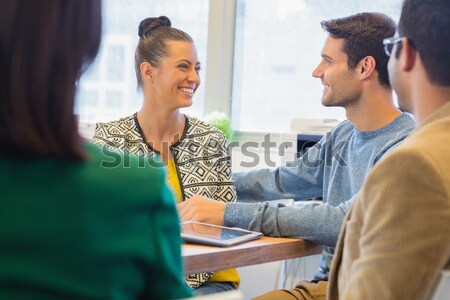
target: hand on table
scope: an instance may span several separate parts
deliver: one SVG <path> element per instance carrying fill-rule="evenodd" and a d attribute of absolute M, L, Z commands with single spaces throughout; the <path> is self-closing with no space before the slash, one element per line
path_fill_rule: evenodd
<path fill-rule="evenodd" d="M 225 207 L 225 203 L 209 199 L 205 197 L 197 195 L 196 195 L 179 204 L 177 206 L 181 222 L 182 221 L 189 221 L 187 220 L 202 222 L 212 224 L 220 225 L 224 226 L 224 219 L 223 221 Z"/>

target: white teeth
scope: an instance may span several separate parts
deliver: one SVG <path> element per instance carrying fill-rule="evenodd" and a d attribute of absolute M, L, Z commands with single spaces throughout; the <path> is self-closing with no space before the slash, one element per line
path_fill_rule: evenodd
<path fill-rule="evenodd" d="M 190 88 L 180 88 L 180 90 L 187 93 L 192 94 L 194 93 L 194 90 Z"/>

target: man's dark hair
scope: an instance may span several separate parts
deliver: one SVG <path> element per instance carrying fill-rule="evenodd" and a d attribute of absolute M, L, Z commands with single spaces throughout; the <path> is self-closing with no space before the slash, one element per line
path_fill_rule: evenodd
<path fill-rule="evenodd" d="M 390 87 L 387 66 L 389 58 L 384 52 L 383 43 L 383 39 L 394 36 L 396 26 L 394 21 L 385 14 L 377 13 L 360 13 L 354 15 L 342 18 L 323 21 L 321 23 L 322 28 L 329 33 L 331 37 L 344 40 L 343 52 L 348 56 L 348 65 L 350 69 L 354 69 L 359 62 L 366 56 L 372 56 L 376 62 L 376 70 L 378 73 L 378 80 L 381 85 L 386 87 Z"/>
<path fill-rule="evenodd" d="M 403 6 L 398 28 L 399 36 L 407 37 L 419 54 L 429 80 L 436 85 L 445 86 L 450 86 L 450 0 L 405 0 Z"/>
<path fill-rule="evenodd" d="M 100 45 L 101 29 L 101 0 L 78 0 L 72 1 L 52 0 L 40 1 L 18 0 L 0 0 L 0 154 L 29 158 L 52 156 L 68 159 L 83 159 L 85 155 L 83 141 L 78 133 L 77 122 L 74 115 L 74 102 L 77 80 L 97 54 Z"/>

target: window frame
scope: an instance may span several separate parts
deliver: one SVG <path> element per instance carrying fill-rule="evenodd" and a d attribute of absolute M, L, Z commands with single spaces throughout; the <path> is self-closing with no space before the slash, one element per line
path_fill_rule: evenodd
<path fill-rule="evenodd" d="M 205 101 L 203 114 L 206 115 L 214 111 L 225 112 L 232 120 L 232 109 L 233 93 L 237 93 L 233 89 L 233 75 L 236 19 L 236 10 L 237 0 L 209 0 L 208 35 L 206 68 L 205 75 Z M 273 137 L 278 138 L 279 133 L 261 132 L 252 132 L 235 130 L 234 141 L 241 142 L 250 141 L 260 143 L 264 141 L 264 136 L 270 133 Z"/>

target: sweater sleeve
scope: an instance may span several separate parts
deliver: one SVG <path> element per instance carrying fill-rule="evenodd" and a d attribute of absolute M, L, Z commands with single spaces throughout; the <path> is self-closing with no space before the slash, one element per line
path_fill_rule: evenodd
<path fill-rule="evenodd" d="M 302 238 L 314 241 L 327 246 L 335 246 L 343 219 L 353 200 L 349 200 L 336 206 L 328 204 L 296 204 L 292 206 L 287 206 L 260 201 L 287 198 L 292 198 L 296 200 L 303 200 L 323 196 L 324 174 L 326 153 L 326 147 L 331 147 L 324 138 L 315 146 L 311 148 L 302 156 L 292 163 L 273 169 L 266 169 L 234 174 L 239 202 L 227 205 L 224 216 L 224 222 L 226 226 L 234 226 L 261 232 L 269 236 Z M 239 203 L 242 199 L 249 203 Z"/>
<path fill-rule="evenodd" d="M 107 123 L 96 123 L 94 134 L 92 139 L 92 143 L 101 146 L 108 146 L 118 148 L 120 147 L 113 141 L 114 139 L 108 134 L 108 130 L 109 124 Z"/>
<path fill-rule="evenodd" d="M 153 264 L 148 264 L 148 257 L 144 256 L 143 260 L 144 264 L 148 267 L 146 275 L 147 282 L 146 287 L 152 286 L 152 289 L 147 289 L 142 299 L 155 299 L 153 298 L 177 299 L 187 297 L 191 294 L 191 290 L 186 284 L 182 275 L 182 266 L 180 236 L 177 211 L 174 208 L 174 200 L 172 194 L 165 184 L 165 177 L 161 176 L 159 184 L 160 188 L 159 195 L 160 202 L 155 205 L 151 215 L 151 226 L 150 230 L 142 230 L 141 234 L 151 241 L 152 247 L 147 247 L 146 251 L 155 256 L 151 262 L 156 261 L 161 262 L 157 265 Z"/>
<path fill-rule="evenodd" d="M 234 178 L 238 196 L 238 200 L 245 200 L 258 202 L 264 200 L 282 199 L 291 198 L 297 200 L 303 200 L 323 196 L 324 163 L 325 151 L 324 139 L 317 144 L 309 149 L 299 158 L 292 162 L 274 169 L 265 169 L 249 171 L 249 172 L 236 173 Z"/>
<path fill-rule="evenodd" d="M 274 205 L 269 202 L 253 203 L 232 203 L 227 205 L 225 212 L 225 221 L 225 226 L 245 228 L 249 230 L 261 232 L 265 235 L 279 237 L 291 237 L 307 239 L 329 247 L 335 247 L 341 226 L 346 214 L 352 203 L 354 198 L 352 198 L 336 207 L 326 204 L 296 204 L 292 206 L 287 206 L 280 204 Z"/>

